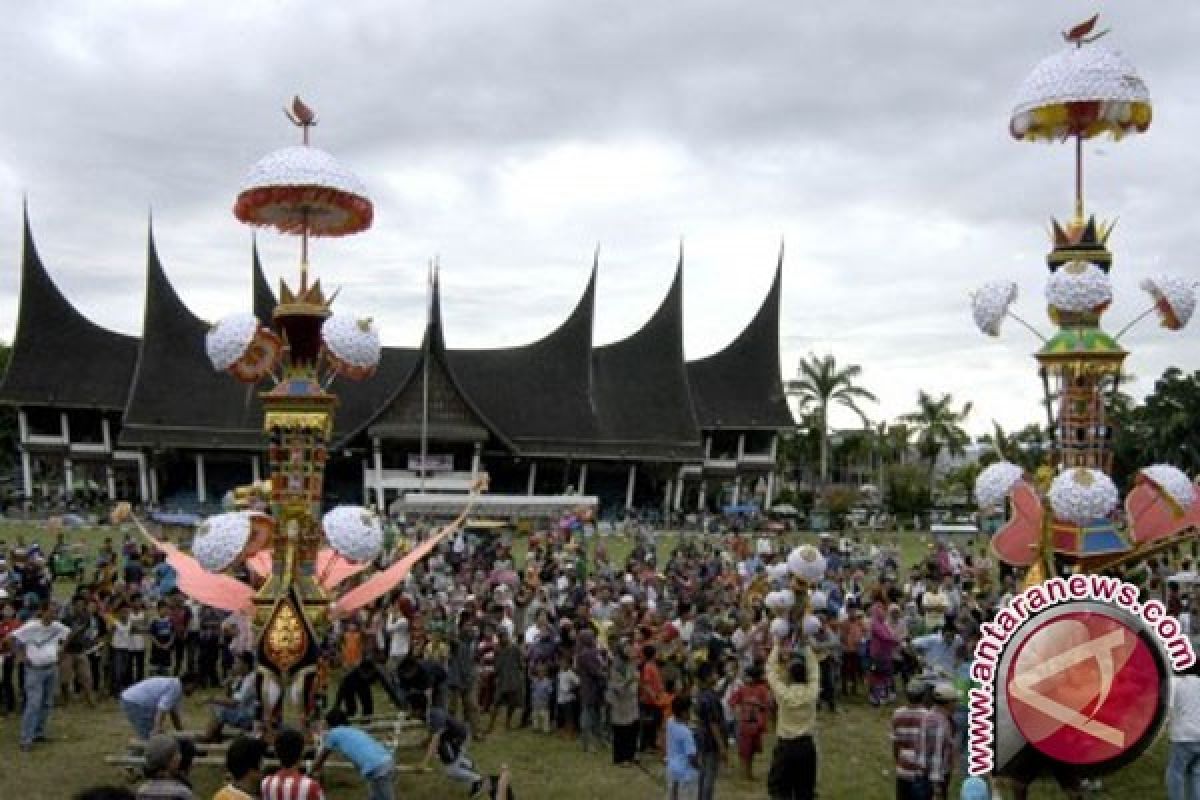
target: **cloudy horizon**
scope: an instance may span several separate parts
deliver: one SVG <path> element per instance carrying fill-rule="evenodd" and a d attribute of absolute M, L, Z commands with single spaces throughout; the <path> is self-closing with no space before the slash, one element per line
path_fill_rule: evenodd
<path fill-rule="evenodd" d="M 8 9 L 0 57 L 7 80 L 0 87 L 0 338 L 10 342 L 16 321 L 22 197 L 27 197 L 35 241 L 52 278 L 81 313 L 105 327 L 140 336 L 148 213 L 164 268 L 185 304 L 211 321 L 249 305 L 251 232 L 230 213 L 237 186 L 256 159 L 299 138 L 280 110 L 296 92 L 318 112 L 314 141 L 364 180 L 376 209 L 373 229 L 352 238 L 314 242 L 312 268 L 327 284 L 342 287 L 337 309 L 377 320 L 387 345 L 413 346 L 420 340 L 426 264 L 435 256 L 441 264 L 447 341 L 454 348 L 511 346 L 534 340 L 556 327 L 576 304 L 600 248 L 595 339 L 599 345 L 633 334 L 660 303 L 684 248 L 685 355 L 692 360 L 721 349 L 744 327 L 763 300 L 785 242 L 781 346 L 785 379 L 809 351 L 863 366 L 862 383 L 881 397 L 867 412 L 878 420 L 911 411 L 919 388 L 975 402 L 971 431 L 1042 421 L 1031 335 L 1009 323 L 998 341 L 981 336 L 970 321 L 969 290 L 988 280 L 1009 278 L 1021 285 L 1016 312 L 1048 331 L 1042 298 L 1049 218 L 1069 215 L 1072 189 L 1070 146 L 1015 143 L 1006 130 L 1013 93 L 1035 63 L 1063 45 L 1057 32 L 1099 10 L 1109 40 L 1138 66 L 1156 106 L 1148 134 L 1086 145 L 1088 210 L 1120 221 L 1110 242 L 1116 298 L 1105 325 L 1116 331 L 1149 304 L 1137 283 L 1160 272 L 1200 276 L 1191 239 L 1200 177 L 1194 145 L 1200 110 L 1194 98 L 1200 5 L 1157 3 L 1153 15 L 1112 3 L 847 3 L 829 7 L 776 3 L 378 2 L 249 2 L 222 5 L 167 2 L 21 4 Z M 1200 369 L 1196 328 L 1170 335 L 1147 321 L 1124 340 L 1140 397 L 1167 366 Z M 257 243 L 269 279 L 294 278 L 299 252 L 295 240 L 260 230 Z"/>

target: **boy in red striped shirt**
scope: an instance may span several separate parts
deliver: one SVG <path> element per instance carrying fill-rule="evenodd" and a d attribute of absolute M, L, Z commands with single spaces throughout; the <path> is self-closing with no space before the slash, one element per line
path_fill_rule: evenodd
<path fill-rule="evenodd" d="M 304 735 L 296 729 L 284 728 L 276 735 L 275 748 L 281 767 L 277 772 L 263 779 L 261 786 L 261 800 L 326 800 L 320 782 L 305 774 L 297 767 L 304 754 L 306 742 Z"/>

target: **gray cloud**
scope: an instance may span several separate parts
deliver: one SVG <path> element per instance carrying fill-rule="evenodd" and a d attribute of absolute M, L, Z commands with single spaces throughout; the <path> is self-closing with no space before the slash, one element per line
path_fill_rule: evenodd
<path fill-rule="evenodd" d="M 248 303 L 250 234 L 229 213 L 239 180 L 256 158 L 295 139 L 278 108 L 297 90 L 322 116 L 314 139 L 365 178 L 376 204 L 376 226 L 362 237 L 315 243 L 314 264 L 328 283 L 343 286 L 339 307 L 377 318 L 389 344 L 414 344 L 421 334 L 425 266 L 436 254 L 443 265 L 447 335 L 454 347 L 517 345 L 548 333 L 573 309 L 601 244 L 596 341 L 612 341 L 635 331 L 662 300 L 684 240 L 687 353 L 696 358 L 724 346 L 754 313 L 771 279 L 781 237 L 786 240 L 783 341 L 786 372 L 809 348 L 862 364 L 886 416 L 907 411 L 921 387 L 977 401 L 976 428 L 995 418 L 1011 426 L 1039 418 L 1031 338 L 1012 325 L 998 343 L 975 334 L 965 301 L 973 285 L 1007 276 L 1021 283 L 1020 312 L 1040 321 L 1046 221 L 1070 211 L 1070 148 L 1013 143 L 1005 130 L 1012 94 L 1030 67 L 1061 45 L 1056 31 L 1091 14 L 1095 3 L 915 3 L 877 4 L 550 2 L 189 4 L 144 1 L 103 8 L 83 3 L 15 4 L 1 33 L 0 252 L 18 264 L 20 197 L 27 191 L 39 247 L 57 282 L 80 309 L 101 324 L 136 334 L 140 325 L 147 212 L 153 207 L 158 250 L 180 295 L 199 316 L 212 319 Z M 1193 144 L 1200 108 L 1191 98 L 1198 57 L 1192 42 L 1200 7 L 1182 1 L 1157 4 L 1152 15 L 1125 4 L 1102 8 L 1113 39 L 1138 64 L 1156 100 L 1156 120 L 1147 137 L 1089 145 L 1088 197 L 1097 212 L 1122 219 L 1112 242 L 1118 297 L 1111 315 L 1118 324 L 1141 309 L 1140 277 L 1161 270 L 1200 274 L 1191 257 L 1199 174 Z M 1140 391 L 1170 362 L 1194 367 L 1200 352 L 1193 331 L 1170 338 L 1148 326 L 1129 336 Z M 264 232 L 258 242 L 271 279 L 294 275 L 296 243 Z M 16 313 L 16 270 L 0 270 L 0 335 L 11 335 Z"/>

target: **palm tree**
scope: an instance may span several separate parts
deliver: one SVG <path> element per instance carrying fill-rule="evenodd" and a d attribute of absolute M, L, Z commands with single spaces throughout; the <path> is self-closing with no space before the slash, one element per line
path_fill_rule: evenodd
<path fill-rule="evenodd" d="M 877 483 L 881 492 L 886 492 L 888 467 L 903 462 L 908 449 L 911 436 L 908 426 L 902 423 L 889 423 L 883 421 L 875 424 L 872 440 L 877 469 Z"/>
<path fill-rule="evenodd" d="M 947 393 L 936 399 L 922 389 L 918 396 L 918 406 L 917 411 L 900 416 L 900 420 L 914 426 L 917 432 L 917 446 L 922 456 L 927 460 L 931 484 L 938 457 L 943 450 L 954 456 L 963 455 L 970 438 L 961 426 L 972 409 L 972 403 L 968 402 L 959 410 L 954 409 L 952 395 Z"/>
<path fill-rule="evenodd" d="M 863 369 L 858 365 L 850 365 L 840 369 L 831 354 L 821 357 L 811 354 L 800 360 L 797 380 L 787 381 L 786 390 L 789 395 L 798 398 L 800 412 L 811 411 L 815 414 L 820 436 L 820 481 L 823 486 L 828 479 L 829 449 L 828 412 L 832 404 L 840 405 L 853 411 L 867 424 L 867 417 L 858 404 L 862 400 L 878 402 L 874 394 L 855 384 Z"/>

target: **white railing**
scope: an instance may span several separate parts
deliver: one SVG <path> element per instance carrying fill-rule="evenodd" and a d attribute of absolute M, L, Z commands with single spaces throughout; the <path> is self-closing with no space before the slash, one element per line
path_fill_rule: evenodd
<path fill-rule="evenodd" d="M 421 476 L 415 471 L 395 469 L 383 469 L 379 475 L 373 467 L 365 466 L 363 472 L 364 487 L 370 489 L 391 489 L 401 491 L 421 490 L 422 486 Z M 433 472 L 425 477 L 423 487 L 426 491 L 439 492 L 467 492 L 476 478 L 487 473 L 474 474 L 468 471 Z"/>

